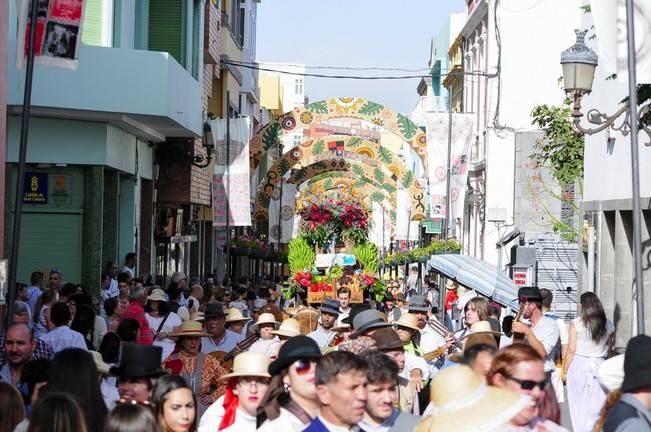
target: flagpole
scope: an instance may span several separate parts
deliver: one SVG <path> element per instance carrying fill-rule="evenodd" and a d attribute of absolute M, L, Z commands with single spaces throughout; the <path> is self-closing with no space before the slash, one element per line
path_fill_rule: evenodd
<path fill-rule="evenodd" d="M 229 178 L 230 154 L 230 91 L 227 89 L 226 100 L 226 150 L 225 173 L 225 178 L 227 179 L 226 200 L 226 242 L 227 246 L 226 251 L 226 279 L 228 279 L 228 283 L 232 286 L 231 275 L 231 269 L 230 238 L 230 185 L 231 179 Z"/>
<path fill-rule="evenodd" d="M 11 254 L 9 264 L 9 274 L 7 302 L 6 329 L 12 323 L 13 315 L 14 302 L 16 294 L 16 285 L 20 239 L 20 233 L 22 218 L 22 209 L 24 190 L 24 180 L 26 165 L 26 154 L 31 106 L 31 100 L 33 76 L 34 58 L 34 51 L 38 10 L 38 0 L 32 0 L 29 18 L 30 22 L 29 44 L 27 56 L 24 97 L 21 124 L 21 130 L 18 169 L 16 180 L 16 189 L 14 219 L 11 246 Z"/>

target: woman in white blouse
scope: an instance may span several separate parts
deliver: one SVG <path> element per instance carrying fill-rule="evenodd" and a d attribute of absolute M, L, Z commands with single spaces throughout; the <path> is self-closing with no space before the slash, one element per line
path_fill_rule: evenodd
<path fill-rule="evenodd" d="M 586 292 L 580 296 L 581 310 L 581 315 L 570 322 L 569 331 L 568 351 L 564 364 L 567 380 L 568 403 L 574 432 L 591 432 L 599 416 L 599 412 L 606 400 L 606 394 L 598 382 L 597 375 L 601 364 L 609 355 L 612 345 L 612 336 L 615 330 L 613 323 L 607 320 L 602 304 L 597 296 L 591 292 Z"/>
<path fill-rule="evenodd" d="M 163 290 L 159 288 L 155 288 L 147 298 L 148 302 L 146 308 L 146 318 L 151 328 L 155 335 L 154 345 L 162 348 L 162 360 L 168 357 L 174 351 L 175 343 L 168 335 L 178 330 L 182 322 L 180 317 L 175 313 L 169 310 L 167 300 Z"/>

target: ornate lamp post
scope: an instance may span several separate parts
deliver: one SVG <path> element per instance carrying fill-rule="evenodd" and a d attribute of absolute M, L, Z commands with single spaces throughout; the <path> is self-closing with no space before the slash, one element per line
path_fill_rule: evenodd
<path fill-rule="evenodd" d="M 634 266 L 635 272 L 634 297 L 636 299 L 637 325 L 636 330 L 637 334 L 645 333 L 643 292 L 641 234 L 641 214 L 639 176 L 638 131 L 639 126 L 646 132 L 650 140 L 646 145 L 651 145 L 651 130 L 645 125 L 639 125 L 639 120 L 649 111 L 650 102 L 637 109 L 637 90 L 636 85 L 633 16 L 633 8 L 632 1 L 627 0 L 628 83 L 629 91 L 628 101 L 616 112 L 610 116 L 593 108 L 587 111 L 588 122 L 597 125 L 593 128 L 586 128 L 581 125 L 581 119 L 584 115 L 581 110 L 581 101 L 584 95 L 591 92 L 595 70 L 598 64 L 597 54 L 585 44 L 585 35 L 587 31 L 576 30 L 576 41 L 574 45 L 561 53 L 561 64 L 563 68 L 564 87 L 566 92 L 573 97 L 574 105 L 572 114 L 574 127 L 578 132 L 590 135 L 600 132 L 608 128 L 618 131 L 625 136 L 631 133 L 631 157 L 632 181 Z"/>

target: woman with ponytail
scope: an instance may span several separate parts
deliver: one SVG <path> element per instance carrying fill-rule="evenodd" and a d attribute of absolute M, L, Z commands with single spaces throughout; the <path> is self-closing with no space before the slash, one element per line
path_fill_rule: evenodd
<path fill-rule="evenodd" d="M 600 367 L 611 351 L 612 335 L 615 329 L 613 324 L 607 319 L 602 305 L 598 297 L 593 292 L 585 292 L 580 296 L 581 315 L 570 322 L 568 348 L 564 364 L 567 380 L 568 404 L 574 432 L 591 432 L 599 416 L 600 410 L 606 401 L 606 394 L 599 384 L 597 376 Z"/>
<path fill-rule="evenodd" d="M 258 409 L 257 423 L 259 427 L 258 432 L 274 432 L 281 431 L 286 432 L 303 431 L 317 415 L 320 407 L 316 392 L 315 378 L 316 365 L 321 357 L 321 352 L 317 344 L 312 338 L 303 335 L 290 338 L 283 344 L 278 353 L 277 359 L 270 364 L 268 370 L 272 377 L 269 387 L 269 391 Z"/>
<path fill-rule="evenodd" d="M 271 359 L 262 353 L 250 352 L 238 354 L 234 359 L 233 372 L 222 376 L 220 380 L 227 380 L 227 384 L 225 394 L 209 407 L 200 419 L 199 432 L 221 431 L 226 432 L 254 432 L 256 428 L 256 417 L 257 411 L 268 390 L 270 376 L 267 370 Z"/>

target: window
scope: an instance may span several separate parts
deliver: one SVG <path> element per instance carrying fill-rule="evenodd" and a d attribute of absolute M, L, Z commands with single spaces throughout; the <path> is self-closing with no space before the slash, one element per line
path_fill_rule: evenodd
<path fill-rule="evenodd" d="M 304 91 L 303 86 L 303 79 L 301 78 L 299 78 L 295 80 L 295 94 L 298 95 L 302 95 Z"/>

